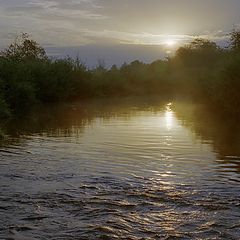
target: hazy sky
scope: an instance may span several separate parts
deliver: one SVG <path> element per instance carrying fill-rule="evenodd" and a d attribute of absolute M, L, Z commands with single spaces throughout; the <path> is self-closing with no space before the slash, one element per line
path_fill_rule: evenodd
<path fill-rule="evenodd" d="M 107 63 L 119 63 L 125 60 L 128 61 L 138 58 L 144 61 L 150 61 L 163 56 L 168 52 L 173 52 L 176 47 L 189 41 L 197 36 L 206 37 L 219 42 L 224 42 L 227 34 L 232 28 L 240 23 L 240 0 L 121 0 L 5 0 L 0 0 L 0 48 L 4 47 L 20 32 L 27 32 L 42 45 L 47 48 L 50 54 L 62 55 L 71 54 L 69 55 L 79 54 L 82 59 L 93 65 L 96 59 L 102 58 L 106 59 Z"/>

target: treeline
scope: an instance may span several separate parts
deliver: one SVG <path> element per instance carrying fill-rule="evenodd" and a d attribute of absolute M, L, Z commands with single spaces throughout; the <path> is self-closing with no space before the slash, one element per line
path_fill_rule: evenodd
<path fill-rule="evenodd" d="M 201 39 L 197 39 L 185 46 L 178 49 L 174 57 L 163 60 L 159 60 L 150 64 L 146 64 L 139 61 L 135 61 L 129 64 L 123 64 L 120 68 L 114 65 L 108 70 L 101 61 L 95 69 L 89 69 L 78 59 L 69 58 L 54 60 L 48 58 L 44 49 L 26 34 L 20 36 L 5 50 L 0 53 L 0 118 L 7 118 L 12 114 L 26 111 L 37 103 L 44 103 L 73 100 L 81 98 L 104 97 L 136 95 L 166 95 L 172 97 L 186 97 L 201 101 L 207 101 L 212 104 L 219 105 L 223 110 L 238 115 L 240 111 L 238 107 L 240 103 L 240 31 L 233 31 L 231 35 L 229 47 L 225 49 L 218 47 L 215 43 L 208 40 Z"/>

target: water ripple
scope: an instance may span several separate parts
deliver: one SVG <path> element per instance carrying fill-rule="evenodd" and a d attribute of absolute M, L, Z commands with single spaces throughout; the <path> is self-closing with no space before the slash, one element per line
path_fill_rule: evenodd
<path fill-rule="evenodd" d="M 20 138 L 16 142 L 0 146 L 0 215 L 0 239 L 49 239 L 53 240 L 90 239 L 230 239 L 239 239 L 240 233 L 240 194 L 239 155 L 229 154 L 224 158 L 216 153 L 210 140 L 201 141 L 186 127 L 179 120 L 173 111 L 171 115 L 166 115 L 164 111 L 140 111 L 136 107 L 129 113 L 104 119 L 99 116 L 92 120 L 90 125 L 82 129 L 82 119 L 79 125 L 75 122 L 70 124 L 69 129 L 65 128 L 55 130 L 51 128 Z"/>

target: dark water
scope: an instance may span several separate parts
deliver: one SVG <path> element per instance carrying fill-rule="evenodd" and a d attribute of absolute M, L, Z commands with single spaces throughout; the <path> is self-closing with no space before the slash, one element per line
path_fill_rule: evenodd
<path fill-rule="evenodd" d="M 48 109 L 43 109 L 21 120 L 11 122 L 4 128 L 8 138 L 1 141 L 0 153 L 0 239 L 135 239 L 240 239 L 240 133 L 238 124 L 219 116 L 201 106 L 191 104 L 154 100 L 131 101 L 127 99 L 122 101 L 110 100 L 85 102 L 61 106 L 53 106 Z"/>

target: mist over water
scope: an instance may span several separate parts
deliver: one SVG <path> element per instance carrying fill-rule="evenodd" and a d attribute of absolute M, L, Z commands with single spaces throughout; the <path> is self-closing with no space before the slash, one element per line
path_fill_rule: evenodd
<path fill-rule="evenodd" d="M 33 113 L 20 121 L 12 121 L 4 128 L 8 138 L 2 141 L 0 148 L 0 231 L 0 238 L 7 239 L 238 239 L 240 235 L 240 132 L 237 124 L 217 116 L 212 112 L 199 105 L 155 98 L 149 99 L 135 99 L 88 101 L 52 106 Z"/>

